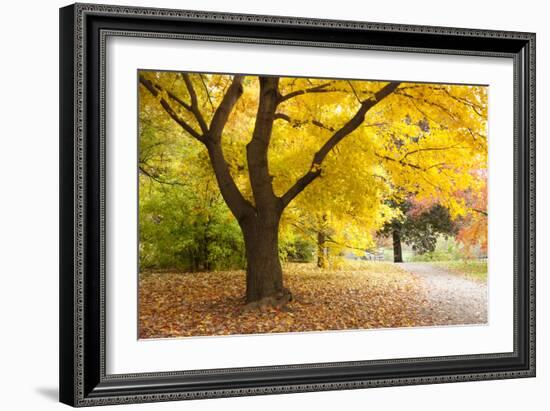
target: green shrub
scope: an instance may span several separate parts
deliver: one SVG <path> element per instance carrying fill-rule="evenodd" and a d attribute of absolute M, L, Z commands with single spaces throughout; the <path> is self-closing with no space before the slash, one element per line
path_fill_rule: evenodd
<path fill-rule="evenodd" d="M 460 260 L 464 258 L 462 251 L 462 246 L 452 237 L 445 238 L 444 236 L 439 236 L 436 243 L 434 251 L 423 253 L 425 254 L 412 254 L 407 260 L 415 262 L 434 261 L 445 261 Z"/>
<path fill-rule="evenodd" d="M 279 253 L 283 261 L 296 262 L 312 262 L 315 256 L 316 246 L 313 242 L 300 237 L 296 237 L 290 240 L 284 240 L 280 241 L 279 248 L 280 249 Z"/>

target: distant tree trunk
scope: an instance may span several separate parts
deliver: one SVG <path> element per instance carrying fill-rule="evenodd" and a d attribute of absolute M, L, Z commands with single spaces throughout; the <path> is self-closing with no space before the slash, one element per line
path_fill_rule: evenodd
<path fill-rule="evenodd" d="M 328 249 L 326 246 L 326 234 L 322 231 L 317 232 L 317 266 L 320 268 L 328 268 Z"/>
<path fill-rule="evenodd" d="M 394 262 L 397 263 L 403 263 L 402 252 L 400 233 L 398 229 L 394 229 L 392 233 L 393 242 Z"/>
<path fill-rule="evenodd" d="M 202 269 L 208 271 L 211 269 L 209 252 L 210 239 L 207 232 L 206 231 L 202 240 L 202 250 L 201 261 Z"/>

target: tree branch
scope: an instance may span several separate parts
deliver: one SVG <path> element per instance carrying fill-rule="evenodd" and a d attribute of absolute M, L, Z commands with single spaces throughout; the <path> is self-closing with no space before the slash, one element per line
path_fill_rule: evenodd
<path fill-rule="evenodd" d="M 180 73 L 185 83 L 191 99 L 191 104 L 190 108 L 196 119 L 201 129 L 203 134 L 208 134 L 208 127 L 199 109 L 197 96 L 193 86 L 192 82 L 188 73 Z"/>
<path fill-rule="evenodd" d="M 283 102 L 290 99 L 304 94 L 310 93 L 329 92 L 334 90 L 325 90 L 327 89 L 325 88 L 334 83 L 331 81 L 317 86 L 305 89 L 297 90 L 280 97 L 280 102 Z"/>
<path fill-rule="evenodd" d="M 329 235 L 326 235 L 326 237 L 325 241 L 328 242 L 332 243 L 344 248 L 349 249 L 365 252 L 367 251 L 367 247 L 363 248 L 361 248 L 353 246 L 339 242 L 334 239 Z"/>
<path fill-rule="evenodd" d="M 485 216 L 488 216 L 488 213 L 485 211 L 479 209 L 471 208 L 470 206 L 470 210 L 476 212 Z"/>
<path fill-rule="evenodd" d="M 268 150 L 271 137 L 276 108 L 279 102 L 280 95 L 278 89 L 279 77 L 259 76 L 260 89 L 258 106 L 252 138 L 246 147 L 249 176 L 252 190 L 257 208 L 262 209 L 266 209 L 275 203 L 276 197 L 273 191 L 272 181 L 272 177 L 269 173 L 268 164 Z"/>
<path fill-rule="evenodd" d="M 140 75 L 139 78 L 140 83 L 155 97 L 160 99 L 160 103 L 168 115 L 177 123 L 188 133 L 193 137 L 202 142 L 204 142 L 204 136 L 199 133 L 192 127 L 180 116 L 176 112 L 168 102 L 165 98 L 160 95 L 162 89 L 160 86 L 154 85 L 151 81 L 147 79 L 142 75 Z M 182 100 L 179 104 L 185 104 Z M 173 98 L 169 93 L 168 97 Z"/>
<path fill-rule="evenodd" d="M 484 116 L 482 112 L 482 107 L 464 98 L 458 97 L 451 94 L 446 88 L 442 88 L 442 92 L 443 90 L 448 96 L 454 100 L 466 105 L 472 109 L 479 117 L 484 117 Z"/>
<path fill-rule="evenodd" d="M 138 170 L 143 174 L 152 180 L 158 183 L 167 185 L 176 186 L 185 186 L 185 185 L 179 182 L 175 181 L 167 181 L 161 178 L 157 175 L 150 172 L 140 165 L 139 164 Z"/>
<path fill-rule="evenodd" d="M 354 95 L 359 103 L 363 103 L 362 102 L 355 88 L 351 82 L 351 81 L 348 80 L 347 82 L 351 89 Z"/>
<path fill-rule="evenodd" d="M 223 130 L 231 112 L 243 92 L 242 81 L 244 76 L 240 75 L 235 75 L 221 102 L 214 114 L 210 124 L 209 138 L 214 142 L 220 142 Z"/>
<path fill-rule="evenodd" d="M 170 98 L 171 99 L 176 102 L 188 111 L 192 112 L 191 106 L 171 92 L 170 91 L 166 91 L 167 94 Z M 156 84 L 154 84 L 155 88 L 162 92 L 164 90 L 160 85 Z"/>
<path fill-rule="evenodd" d="M 299 179 L 296 182 L 281 198 L 283 208 L 285 207 L 314 180 L 321 174 L 321 165 L 328 154 L 338 143 L 355 130 L 363 123 L 366 113 L 379 102 L 394 92 L 400 84 L 400 82 L 390 82 L 379 90 L 374 96 L 364 101 L 354 116 L 343 126 L 334 133 L 317 152 L 314 156 L 310 170 Z"/>
<path fill-rule="evenodd" d="M 205 81 L 202 74 L 199 74 L 200 79 L 204 88 L 209 102 L 212 110 L 214 110 L 214 107 L 210 93 Z"/>
<path fill-rule="evenodd" d="M 381 159 L 389 161 L 396 162 L 405 166 L 416 169 L 424 171 L 425 170 L 421 167 L 415 164 L 396 159 L 385 155 L 381 155 L 377 153 L 374 153 L 376 157 L 380 158 Z"/>
<path fill-rule="evenodd" d="M 408 152 L 404 154 L 401 160 L 405 160 L 408 156 L 419 152 L 430 151 L 442 151 L 454 149 L 460 149 L 460 143 L 451 146 L 441 147 L 431 147 L 421 148 L 414 150 Z"/>
<path fill-rule="evenodd" d="M 240 222 L 246 217 L 255 211 L 254 206 L 248 201 L 244 197 L 237 186 L 230 172 L 229 166 L 224 156 L 221 144 L 215 142 L 207 141 L 206 145 L 207 147 L 210 159 L 219 188 L 223 198 L 236 219 Z"/>
<path fill-rule="evenodd" d="M 238 100 L 243 92 L 242 82 L 243 76 L 239 75 L 235 75 L 222 100 L 215 112 L 211 121 L 208 135 L 205 141 L 208 151 L 210 159 L 220 191 L 226 203 L 233 214 L 239 222 L 255 211 L 253 205 L 245 199 L 235 182 L 230 172 L 229 166 L 224 156 L 221 141 L 223 131 L 228 119 Z"/>
<path fill-rule="evenodd" d="M 461 123 L 460 119 L 452 112 L 449 109 L 442 105 L 433 101 L 431 101 L 421 97 L 414 96 L 400 90 L 395 93 L 410 99 L 414 101 L 416 100 L 421 101 L 429 105 L 436 107 L 442 111 L 455 121 Z"/>
<path fill-rule="evenodd" d="M 376 157 L 385 160 L 398 163 L 402 165 L 422 171 L 426 171 L 437 167 L 442 167 L 447 165 L 448 164 L 444 162 L 436 163 L 426 167 L 422 167 L 416 164 L 410 163 L 403 160 L 405 159 L 396 159 L 385 155 L 381 155 L 377 153 L 374 153 Z"/>
<path fill-rule="evenodd" d="M 274 118 L 283 120 L 289 123 L 293 126 L 295 127 L 299 127 L 305 124 L 311 124 L 322 129 L 328 130 L 329 131 L 333 132 L 336 130 L 332 127 L 326 125 L 319 121 L 315 120 L 299 120 L 293 119 L 287 115 L 283 113 L 275 113 L 275 114 Z"/>
<path fill-rule="evenodd" d="M 431 90 L 440 91 L 444 92 L 447 96 L 456 101 L 466 105 L 474 111 L 478 116 L 483 117 L 483 112 L 482 114 L 483 106 L 476 104 L 469 100 L 461 97 L 455 96 L 449 92 L 448 88 L 443 86 L 438 86 L 440 87 L 434 86 L 428 87 L 424 85 L 419 86 L 415 85 L 413 86 L 409 86 L 403 87 L 399 90 L 402 91 L 409 89 L 428 88 Z"/>

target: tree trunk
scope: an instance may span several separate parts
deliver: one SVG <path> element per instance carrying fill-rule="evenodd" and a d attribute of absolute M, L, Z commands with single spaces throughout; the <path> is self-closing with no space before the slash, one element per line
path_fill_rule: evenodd
<path fill-rule="evenodd" d="M 243 231 L 247 260 L 247 284 L 246 299 L 249 305 L 283 305 L 290 300 L 290 294 L 283 286 L 282 270 L 278 252 L 278 234 L 280 218 L 283 208 L 280 199 L 274 194 L 272 182 L 273 178 L 269 173 L 268 160 L 268 150 L 272 132 L 276 109 L 279 102 L 278 77 L 267 77 L 259 76 L 260 85 L 258 109 L 251 141 L 246 146 L 247 159 L 249 178 L 255 205 L 255 211 L 247 214 L 240 222 Z"/>
<path fill-rule="evenodd" d="M 283 287 L 282 267 L 279 259 L 278 244 L 279 216 L 271 216 L 267 218 L 253 217 L 253 221 L 246 221 L 241 225 L 244 238 L 247 262 L 246 289 L 246 303 L 251 303 L 275 305 L 284 304 L 290 300 L 290 294 L 288 290 Z"/>
<path fill-rule="evenodd" d="M 403 263 L 402 252 L 400 233 L 399 230 L 393 230 L 392 236 L 393 238 L 393 242 L 394 262 L 397 263 Z"/>
<path fill-rule="evenodd" d="M 319 231 L 317 234 L 317 266 L 320 268 L 328 268 L 328 250 L 326 246 L 326 237 L 324 231 Z"/>

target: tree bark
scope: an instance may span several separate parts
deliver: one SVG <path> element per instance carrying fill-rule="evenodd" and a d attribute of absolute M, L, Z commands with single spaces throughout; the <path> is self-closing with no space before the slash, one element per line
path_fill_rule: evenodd
<path fill-rule="evenodd" d="M 317 266 L 320 268 L 328 268 L 328 251 L 326 245 L 326 234 L 322 231 L 317 232 Z"/>
<path fill-rule="evenodd" d="M 403 263 L 402 252 L 400 233 L 399 230 L 395 229 L 392 233 L 393 242 L 394 262 L 397 263 Z"/>
<path fill-rule="evenodd" d="M 245 220 L 241 225 L 244 238 L 247 263 L 246 288 L 246 302 L 250 303 L 275 305 L 284 304 L 290 300 L 290 292 L 283 287 L 282 269 L 278 252 L 278 234 L 280 213 L 267 213 L 267 215 L 255 216 Z"/>

